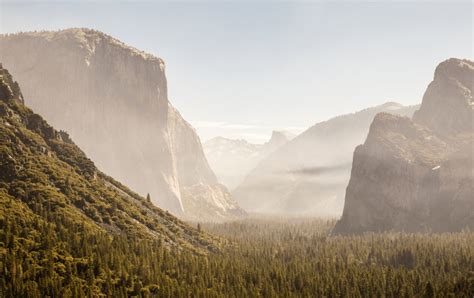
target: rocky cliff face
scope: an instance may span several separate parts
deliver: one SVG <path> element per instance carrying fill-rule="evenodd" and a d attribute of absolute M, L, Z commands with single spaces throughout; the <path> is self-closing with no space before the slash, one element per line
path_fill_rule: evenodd
<path fill-rule="evenodd" d="M 442 63 L 436 68 L 434 78 L 426 90 L 421 107 L 414 115 L 413 120 L 432 129 L 434 132 L 448 136 L 457 134 L 461 132 L 472 132 L 472 109 L 473 79 L 473 65 L 471 61 L 454 59 L 451 59 Z"/>
<path fill-rule="evenodd" d="M 211 167 L 215 172 L 221 182 L 229 188 L 232 189 L 239 185 L 248 173 L 263 159 L 291 140 L 295 136 L 290 133 L 282 131 L 273 131 L 270 140 L 263 144 L 252 144 L 242 139 L 237 140 L 218 137 L 212 139 L 204 143 L 204 151 Z"/>
<path fill-rule="evenodd" d="M 342 214 L 345 188 L 349 180 L 353 148 L 362 142 L 367 135 L 371 121 L 378 112 L 388 112 L 401 115 L 412 115 L 416 107 L 405 107 L 392 101 L 382 105 L 364 110 L 353 114 L 339 116 L 324 122 L 318 123 L 301 134 L 262 160 L 255 169 L 250 172 L 242 183 L 232 193 L 241 206 L 250 211 L 265 213 L 279 213 L 297 215 L 338 216 Z"/>
<path fill-rule="evenodd" d="M 78 237 L 77 232 L 82 236 L 107 234 L 109 236 L 124 235 L 131 241 L 142 241 L 146 239 L 161 240 L 165 246 L 178 250 L 187 250 L 202 252 L 217 248 L 215 239 L 190 227 L 173 216 L 152 204 L 115 180 L 101 172 L 87 156 L 74 143 L 65 132 L 58 131 L 47 123 L 40 115 L 36 114 L 23 104 L 23 96 L 17 84 L 7 70 L 0 65 L 0 217 L 3 221 L 7 220 L 19 227 L 26 226 L 31 230 L 24 242 L 31 246 L 36 235 L 41 235 L 44 240 L 44 226 L 60 224 L 62 237 Z M 48 237 L 57 241 L 57 230 L 50 230 Z M 55 250 L 51 248 L 61 259 L 65 258 L 64 249 Z M 46 250 L 45 246 L 37 243 L 35 252 Z"/>
<path fill-rule="evenodd" d="M 86 153 L 104 170 L 142 194 L 150 193 L 152 200 L 160 206 L 178 215 L 196 219 L 190 206 L 185 206 L 181 193 L 203 184 L 209 196 L 216 196 L 223 191 L 204 156 L 200 141 L 194 130 L 168 102 L 164 60 L 130 47 L 103 33 L 87 29 L 70 29 L 61 31 L 4 35 L 0 37 L 0 59 L 21 84 L 29 105 L 43 115 L 55 126 L 67 130 Z M 206 214 L 210 219 L 215 214 Z M 227 196 L 221 200 L 232 200 Z M 197 218 L 204 221 L 209 218 Z M 221 210 L 224 214 L 229 210 Z"/>
<path fill-rule="evenodd" d="M 347 188 L 343 215 L 335 229 L 335 233 L 355 233 L 392 230 L 403 231 L 457 231 L 465 227 L 474 228 L 474 174 L 473 159 L 474 154 L 473 131 L 473 107 L 472 86 L 474 78 L 474 63 L 466 60 L 450 59 L 437 66 L 433 82 L 428 86 L 421 106 L 412 119 L 382 114 L 377 115 L 372 124 L 367 138 L 364 144 L 357 147 L 354 153 L 350 182 Z"/>
<path fill-rule="evenodd" d="M 10 100 L 18 102 L 22 104 L 24 103 L 24 101 L 22 93 L 17 82 L 13 80 L 13 79 L 9 72 L 4 68 L 2 64 L 0 64 L 0 99 L 3 99 L 5 102 Z"/>

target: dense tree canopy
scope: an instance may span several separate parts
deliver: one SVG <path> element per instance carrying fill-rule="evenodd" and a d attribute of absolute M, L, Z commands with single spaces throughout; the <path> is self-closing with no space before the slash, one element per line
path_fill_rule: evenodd
<path fill-rule="evenodd" d="M 221 224 L 197 224 L 194 228 L 155 206 L 148 200 L 139 196 L 113 179 L 100 172 L 64 132 L 57 131 L 22 104 L 21 95 L 8 74 L 0 69 L 0 297 L 128 297 L 277 297 L 413 297 L 474 297 L 474 233 L 468 231 L 448 234 L 417 234 L 387 233 L 345 237 L 329 235 L 336 222 L 305 219 L 251 219 Z"/>
<path fill-rule="evenodd" d="M 434 235 L 391 233 L 346 237 L 332 237 L 327 236 L 334 223 L 315 220 L 251 220 L 224 224 L 206 225 L 202 227 L 228 240 L 221 252 L 201 255 L 186 251 L 173 250 L 154 240 L 130 241 L 123 237 L 100 233 L 84 232 L 84 227 L 69 224 L 59 218 L 46 223 L 51 212 L 46 208 L 37 214 L 27 213 L 21 205 L 3 193 L 1 206 L 12 206 L 0 218 L 0 283 L 2 292 L 8 297 L 28 295 L 32 297 L 73 295 L 77 297 L 104 294 L 120 297 L 130 296 L 145 297 L 151 296 L 172 297 L 194 296 L 199 297 L 274 297 L 278 296 L 329 297 L 349 296 L 354 297 L 382 296 L 393 297 L 445 297 L 451 295 L 458 297 L 471 297 L 474 293 L 474 234 L 470 232 Z"/>

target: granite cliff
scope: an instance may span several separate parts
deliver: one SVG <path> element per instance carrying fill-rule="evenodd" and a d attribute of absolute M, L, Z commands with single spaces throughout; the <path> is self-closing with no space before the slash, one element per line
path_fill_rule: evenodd
<path fill-rule="evenodd" d="M 161 241 L 166 247 L 178 250 L 189 250 L 202 253 L 216 248 L 214 238 L 189 226 L 146 200 L 112 178 L 101 172 L 65 132 L 57 130 L 51 126 L 40 116 L 24 105 L 21 90 L 8 71 L 0 65 L 0 218 L 3 222 L 15 222 L 16 226 L 29 229 L 29 233 L 22 234 L 15 243 L 20 246 L 25 246 L 25 251 L 36 251 L 29 259 L 46 258 L 37 252 L 42 249 L 46 250 L 45 246 L 34 242 L 59 235 L 80 239 L 92 234 L 96 235 L 125 236 L 132 241 L 155 240 Z M 50 249 L 58 259 L 64 260 L 68 255 L 63 256 L 65 245 L 58 244 Z M 62 231 L 52 230 L 45 235 L 43 226 L 59 226 Z M 40 272 L 45 268 L 39 265 L 34 272 Z"/>
<path fill-rule="evenodd" d="M 149 194 L 156 204 L 180 216 L 195 220 L 214 220 L 230 218 L 243 213 L 217 179 L 207 162 L 199 139 L 193 128 L 186 122 L 168 100 L 165 65 L 162 59 L 135 49 L 103 33 L 88 29 L 69 29 L 55 32 L 37 32 L 0 35 L 0 60 L 7 67 L 20 83 L 28 104 L 56 127 L 66 130 L 91 159 L 102 169 L 141 194 Z M 197 189 L 200 197 L 216 203 L 218 214 L 210 210 L 195 210 L 197 204 L 188 205 L 190 198 Z M 182 200 L 183 192 L 188 199 Z"/>
<path fill-rule="evenodd" d="M 333 232 L 343 234 L 385 230 L 433 232 L 458 231 L 464 228 L 474 228 L 474 141 L 473 118 L 474 112 L 473 97 L 474 63 L 468 60 L 450 59 L 441 63 L 436 69 L 433 81 L 429 85 L 424 95 L 421 107 L 414 115 L 412 119 L 385 114 L 378 114 L 373 121 L 365 143 L 357 147 L 354 153 L 350 182 L 347 188 L 343 215 Z"/>

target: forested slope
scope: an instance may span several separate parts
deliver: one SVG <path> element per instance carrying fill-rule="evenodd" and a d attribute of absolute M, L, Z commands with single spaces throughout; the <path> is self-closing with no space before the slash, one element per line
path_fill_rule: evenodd
<path fill-rule="evenodd" d="M 162 253 L 166 250 L 185 253 L 202 254 L 217 249 L 215 239 L 194 229 L 140 197 L 118 182 L 99 171 L 95 166 L 73 142 L 65 132 L 57 131 L 24 105 L 20 89 L 6 70 L 0 67 L 0 266 L 2 289 L 10 296 L 20 296 L 26 293 L 58 296 L 70 291 L 88 290 L 92 293 L 104 292 L 111 288 L 122 289 L 120 280 L 126 277 L 133 279 L 140 267 L 132 261 L 145 247 L 150 254 Z"/>
<path fill-rule="evenodd" d="M 467 297 L 474 297 L 474 234 L 468 231 L 457 233 L 432 235 L 388 233 L 346 237 L 329 237 L 335 221 L 263 219 L 240 221 L 223 224 L 210 224 L 194 229 L 158 208 L 99 171 L 65 133 L 56 131 L 37 115 L 23 105 L 21 93 L 6 71 L 0 68 L 0 297 L 305 297 Z M 213 237 L 201 230 L 212 232 Z"/>

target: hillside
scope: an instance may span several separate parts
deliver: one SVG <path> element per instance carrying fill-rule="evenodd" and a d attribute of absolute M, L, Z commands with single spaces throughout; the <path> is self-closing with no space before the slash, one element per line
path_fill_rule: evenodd
<path fill-rule="evenodd" d="M 195 131 L 181 116 L 168 99 L 167 81 L 165 73 L 165 64 L 162 59 L 135 49 L 104 33 L 89 29 L 69 29 L 51 32 L 47 31 L 0 35 L 0 50 L 2 62 L 20 84 L 26 99 L 26 104 L 40 114 L 55 127 L 66 130 L 80 147 L 99 167 L 143 196 L 149 194 L 154 203 L 180 217 L 193 220 L 225 220 L 245 215 L 224 187 L 219 184 L 204 155 L 200 140 Z M 201 204 L 213 205 L 209 208 L 198 208 Z M 189 194 L 198 190 L 199 198 Z"/>
<path fill-rule="evenodd" d="M 473 253 L 474 235 L 469 231 L 436 235 L 390 233 L 347 237 L 327 237 L 334 225 L 334 220 L 263 218 L 225 223 L 208 223 L 194 230 L 99 171 L 65 133 L 54 129 L 24 105 L 20 89 L 0 66 L 0 297 L 298 297 L 341 297 L 353 295 L 364 297 L 374 295 L 393 297 L 471 297 L 474 293 Z M 200 229 L 210 230 L 221 238 L 211 237 Z"/>
<path fill-rule="evenodd" d="M 37 284 L 24 285 L 24 287 L 51 286 L 74 287 L 81 284 L 91 267 L 98 261 L 97 257 L 104 259 L 106 255 L 97 256 L 97 249 L 107 248 L 109 257 L 114 257 L 114 253 L 122 255 L 128 251 L 131 257 L 135 243 L 161 252 L 166 251 L 201 254 L 217 249 L 215 238 L 194 229 L 136 194 L 118 182 L 98 170 L 94 164 L 73 142 L 65 132 L 56 130 L 38 115 L 25 106 L 20 89 L 8 72 L 0 65 L 0 250 L 1 276 L 13 282 L 24 278 L 36 280 Z M 104 266 L 97 269 L 111 279 L 119 278 L 122 273 L 116 268 Z M 74 280 L 64 280 L 65 271 L 74 276 Z M 129 264 L 122 260 L 124 270 Z"/>

